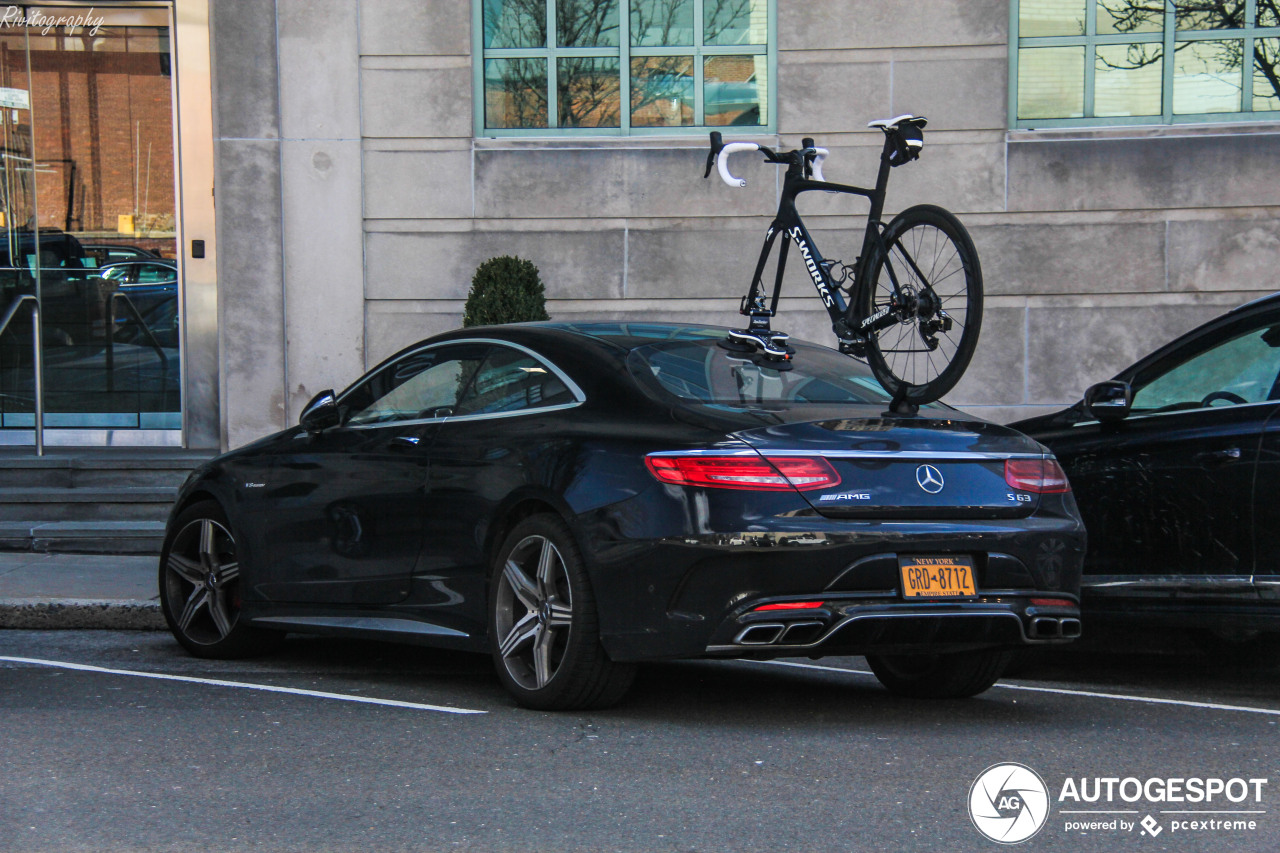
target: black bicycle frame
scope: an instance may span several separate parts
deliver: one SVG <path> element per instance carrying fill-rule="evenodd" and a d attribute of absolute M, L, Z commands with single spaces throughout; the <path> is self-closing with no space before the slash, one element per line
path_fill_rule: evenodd
<path fill-rule="evenodd" d="M 833 328 L 840 339 L 847 340 L 853 335 L 862 336 L 898 322 L 887 307 L 871 317 L 856 316 L 862 287 L 872 286 L 865 273 L 876 248 L 884 252 L 885 265 L 896 296 L 900 291 L 882 236 L 880 219 L 882 214 L 891 162 L 892 138 L 886 136 L 875 187 L 871 189 L 808 179 L 805 157 L 797 157 L 788 164 L 778 211 L 767 232 L 749 292 L 744 298 L 741 308 L 743 314 L 750 314 L 761 307 L 763 273 L 778 234 L 785 234 L 787 238 L 781 245 L 772 297 L 767 310 L 770 316 L 776 315 L 789 248 L 793 241 L 804 259 L 806 270 L 832 320 Z M 829 266 L 816 247 L 796 208 L 795 200 L 801 193 L 819 191 L 865 196 L 871 203 L 860 253 L 854 264 L 854 295 L 847 305 L 839 288 L 830 275 Z M 914 261 L 908 257 L 908 261 L 914 268 Z"/>

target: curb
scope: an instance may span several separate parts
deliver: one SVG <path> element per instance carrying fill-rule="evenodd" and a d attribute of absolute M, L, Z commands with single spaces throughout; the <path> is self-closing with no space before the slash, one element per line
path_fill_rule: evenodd
<path fill-rule="evenodd" d="M 31 599 L 9 598 L 0 600 L 0 629 L 63 629 L 148 630 L 164 630 L 166 626 L 158 601 L 121 599 L 107 600 L 81 599 Z"/>

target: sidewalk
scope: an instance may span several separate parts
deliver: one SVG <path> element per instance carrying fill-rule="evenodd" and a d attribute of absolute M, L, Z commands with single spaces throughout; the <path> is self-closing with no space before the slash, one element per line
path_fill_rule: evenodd
<path fill-rule="evenodd" d="M 159 607 L 157 586 L 158 556 L 47 554 L 27 552 L 0 552 L 0 628 L 37 629 L 163 629 L 165 625 Z"/>

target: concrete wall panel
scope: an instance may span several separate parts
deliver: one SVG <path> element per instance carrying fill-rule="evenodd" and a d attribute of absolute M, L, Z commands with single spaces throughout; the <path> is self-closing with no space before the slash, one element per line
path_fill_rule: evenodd
<path fill-rule="evenodd" d="M 633 297 L 676 298 L 693 296 L 739 298 L 747 291 L 764 235 L 768 226 L 768 219 L 761 217 L 756 227 L 712 228 L 697 221 L 673 222 L 673 227 L 653 230 L 631 230 L 628 235 L 628 295 Z M 784 293 L 804 293 L 794 289 L 794 282 L 790 275 Z M 770 272 L 768 280 L 771 290 L 773 278 Z M 775 242 L 774 255 L 776 259 L 778 246 Z"/>
<path fill-rule="evenodd" d="M 286 424 L 283 268 L 281 256 L 282 227 L 281 208 L 280 149 L 278 141 L 222 141 L 217 146 L 219 184 L 217 197 L 219 260 L 220 356 L 222 360 L 224 435 L 231 448 L 281 428 Z"/>
<path fill-rule="evenodd" d="M 987 45 L 1008 43 L 1008 0 L 922 0 L 909 4 L 879 0 L 827 0 L 821 3 L 778 3 L 779 46 L 781 50 L 942 46 L 947 45 Z"/>
<path fill-rule="evenodd" d="M 929 120 L 926 136 L 926 149 L 930 133 L 970 129 L 1004 129 L 1007 109 L 1008 63 L 1006 59 L 970 59 L 948 58 L 940 60 L 914 61 L 894 61 L 892 65 L 892 104 L 887 115 L 872 118 L 890 117 L 905 113 L 926 116 Z"/>
<path fill-rule="evenodd" d="M 288 366 L 287 383 L 289 423 L 293 421 L 314 394 L 328 387 L 340 387 L 362 372 L 364 352 L 361 222 L 360 205 L 361 181 L 359 141 L 286 141 L 283 150 L 285 297 Z"/>
<path fill-rule="evenodd" d="M 280 99 L 282 135 L 288 138 L 335 138 L 358 139 L 360 134 L 359 115 L 360 90 L 359 63 L 356 31 L 357 0 L 278 0 Z"/>
<path fill-rule="evenodd" d="M 423 339 L 461 326 L 462 306 L 460 302 L 443 301 L 371 300 L 366 303 L 365 319 L 367 348 L 366 365 L 369 369 L 401 349 Z"/>
<path fill-rule="evenodd" d="M 259 0 L 221 0 L 210 4 L 210 18 L 214 87 L 214 121 L 217 135 L 222 138 L 245 139 L 277 138 L 280 134 L 279 119 L 280 106 L 277 73 L 276 4 Z"/>
<path fill-rule="evenodd" d="M 364 55 L 470 55 L 470 4 L 460 4 L 453 0 L 360 0 L 360 50 Z"/>
<path fill-rule="evenodd" d="M 370 219 L 463 218 L 472 216 L 471 181 L 471 154 L 467 151 L 395 151 L 373 150 L 364 153 L 364 215 Z"/>
<path fill-rule="evenodd" d="M 1203 291 L 1251 289 L 1280 290 L 1280 219 L 1227 219 L 1219 221 L 1175 221 L 1168 224 L 1170 288 L 1177 291 Z"/>
<path fill-rule="evenodd" d="M 1018 211 L 1107 210 L 1280 205 L 1280 182 L 1274 181 L 1275 164 L 1280 161 L 1280 134 L 1226 134 L 1128 139 L 1105 138 L 1051 141 L 1015 141 L 1008 144 L 1009 209 Z"/>
<path fill-rule="evenodd" d="M 982 325 L 973 360 L 957 387 L 946 398 L 946 402 L 964 409 L 966 406 L 1001 404 L 1022 401 L 1025 391 L 1024 384 L 1026 339 L 1025 328 L 1026 312 L 1021 308 L 998 308 L 988 307 L 983 312 Z"/>
<path fill-rule="evenodd" d="M 1080 293 L 1154 292 L 1166 290 L 1165 249 L 1165 223 L 1094 224 L 1090 223 L 985 225 L 968 227 L 977 249 L 984 276 L 984 292 L 990 295 L 1014 295 Z"/>
<path fill-rule="evenodd" d="M 1029 345 L 1027 403 L 1068 404 L 1080 399 L 1086 386 L 1112 377 L 1117 372 L 1177 336 L 1222 313 L 1221 305 L 1187 305 L 1040 307 L 1030 309 L 1027 320 Z"/>
<path fill-rule="evenodd" d="M 515 255 L 532 261 L 538 268 L 549 298 L 618 299 L 623 296 L 625 238 L 621 229 L 597 231 L 479 231 L 428 233 L 370 233 L 365 236 L 368 276 L 365 290 L 369 299 L 466 299 L 476 267 L 487 259 L 502 255 Z"/>
<path fill-rule="evenodd" d="M 956 213 L 1002 211 L 1005 205 L 1004 166 L 1004 145 L 997 143 L 931 142 L 926 131 L 926 144 L 920 159 L 891 170 L 885 208 L 889 215 L 919 202 L 940 205 Z M 874 185 L 882 147 L 881 136 L 877 131 L 875 136 L 866 139 L 873 144 L 851 145 L 830 144 L 829 168 L 824 168 L 824 175 L 832 181 L 866 187 Z M 868 209 L 866 200 L 856 196 L 815 193 L 803 195 L 798 205 L 803 215 L 818 214 L 864 215 Z"/>
<path fill-rule="evenodd" d="M 824 134 L 865 130 L 867 121 L 890 116 L 890 64 L 886 62 L 839 62 L 803 63 L 790 61 L 785 53 L 779 56 L 778 129 L 784 133 L 794 133 L 819 137 Z"/>
<path fill-rule="evenodd" d="M 471 70 L 468 64 L 455 67 L 405 70 L 369 69 L 363 70 L 362 89 L 363 125 L 365 137 L 470 137 L 472 130 Z"/>
<path fill-rule="evenodd" d="M 748 188 L 732 190 L 721 181 L 702 178 L 706 147 L 679 148 L 602 146 L 543 149 L 493 149 L 475 151 L 475 182 L 476 216 L 484 218 L 724 216 L 772 212 L 776 207 L 777 169 L 741 154 L 734 159 L 733 170 L 748 181 Z"/>

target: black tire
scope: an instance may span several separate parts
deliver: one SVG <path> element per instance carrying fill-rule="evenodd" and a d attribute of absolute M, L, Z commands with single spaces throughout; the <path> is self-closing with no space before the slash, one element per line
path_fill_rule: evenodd
<path fill-rule="evenodd" d="M 1014 651 L 1001 649 L 984 649 L 975 651 L 946 654 L 933 654 L 867 656 L 868 663 L 879 681 L 894 694 L 915 698 L 945 699 L 970 697 L 984 692 L 997 682 L 1012 659 Z"/>
<path fill-rule="evenodd" d="M 193 655 L 205 658 L 230 659 L 266 653 L 275 648 L 284 636 L 279 632 L 254 628 L 240 621 L 241 569 L 232 528 L 220 505 L 214 501 L 203 501 L 186 508 L 169 528 L 162 550 L 159 571 L 160 602 L 165 620 L 178 642 Z"/>
<path fill-rule="evenodd" d="M 868 334 L 867 359 L 874 375 L 891 395 L 901 395 L 911 403 L 922 404 L 938 400 L 956 385 L 971 361 L 979 337 L 982 315 L 982 274 L 976 250 L 964 226 L 950 212 L 932 205 L 917 205 L 902 212 L 891 221 L 883 234 L 889 261 L 878 247 L 868 265 L 867 286 L 859 288 L 859 309 L 866 318 L 887 307 L 894 292 L 890 271 L 895 275 L 908 304 L 894 310 L 900 321 Z M 952 320 L 949 332 L 940 328 L 942 311 Z M 930 287 L 925 290 L 922 275 Z"/>
<path fill-rule="evenodd" d="M 545 710 L 593 709 L 612 706 L 622 699 L 634 679 L 636 667 L 612 662 L 601 645 L 596 605 L 583 560 L 569 529 L 559 517 L 539 514 L 523 520 L 508 535 L 498 551 L 490 579 L 489 632 L 494 664 L 501 682 L 521 706 Z"/>

